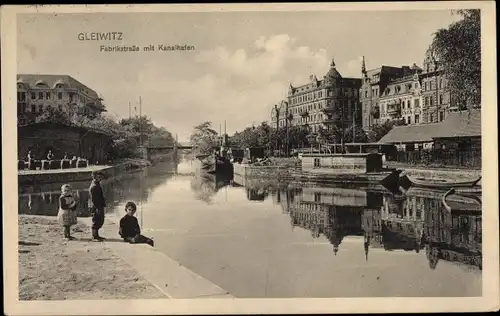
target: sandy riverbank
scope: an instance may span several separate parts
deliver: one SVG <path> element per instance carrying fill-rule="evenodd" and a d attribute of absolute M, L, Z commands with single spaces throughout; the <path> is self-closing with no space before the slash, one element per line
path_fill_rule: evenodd
<path fill-rule="evenodd" d="M 139 276 L 137 272 L 102 243 L 90 242 L 90 228 L 80 223 L 72 228 L 72 235 L 77 239 L 69 242 L 62 238 L 62 227 L 57 223 L 55 218 L 19 215 L 19 300 L 55 300 L 78 299 L 130 299 L 167 298 L 157 288 Z"/>

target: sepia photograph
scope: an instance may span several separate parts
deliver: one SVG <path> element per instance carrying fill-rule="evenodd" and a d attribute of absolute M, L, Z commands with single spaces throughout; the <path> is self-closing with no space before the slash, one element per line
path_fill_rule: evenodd
<path fill-rule="evenodd" d="M 489 1 L 436 1 L 428 2 L 273 4 L 2 6 L 2 109 L 4 284 L 6 313 L 11 315 L 288 313 L 493 311 L 499 309 L 497 111 L 495 6 Z"/>

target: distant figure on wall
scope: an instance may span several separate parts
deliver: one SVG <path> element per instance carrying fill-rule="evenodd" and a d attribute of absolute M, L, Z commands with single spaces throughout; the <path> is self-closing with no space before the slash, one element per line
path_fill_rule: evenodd
<path fill-rule="evenodd" d="M 66 160 L 68 160 L 68 155 L 66 151 L 64 154 L 64 155 L 63 159 Z"/>
<path fill-rule="evenodd" d="M 51 150 L 49 150 L 47 156 L 47 160 L 51 161 L 52 160 L 54 159 L 54 156 Z"/>
<path fill-rule="evenodd" d="M 27 158 L 27 162 L 30 163 L 34 162 L 34 153 L 33 155 L 31 151 L 32 150 L 28 151 Z"/>

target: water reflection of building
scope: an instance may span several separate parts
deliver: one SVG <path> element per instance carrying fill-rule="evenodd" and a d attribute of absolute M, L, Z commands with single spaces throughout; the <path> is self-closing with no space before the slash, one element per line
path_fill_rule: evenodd
<path fill-rule="evenodd" d="M 269 190 L 265 188 L 258 188 L 250 189 L 252 188 L 247 188 L 246 191 L 247 195 L 247 199 L 250 201 L 263 201 L 267 198 L 269 194 Z"/>
<path fill-rule="evenodd" d="M 292 223 L 292 227 L 297 226 L 310 230 L 314 238 L 324 235 L 330 242 L 333 246 L 334 253 L 337 254 L 340 245 L 346 236 L 358 236 L 363 235 L 363 224 L 362 218 L 365 209 L 380 209 L 381 205 L 381 198 L 377 195 L 363 190 L 342 188 L 310 187 L 304 188 L 295 188 L 289 191 L 287 195 L 287 205 Z"/>
<path fill-rule="evenodd" d="M 431 269 L 435 269 L 439 260 L 443 260 L 456 263 L 464 264 L 470 267 L 476 267 L 482 270 L 482 218 L 481 214 L 471 215 L 473 214 L 453 214 L 442 207 L 438 201 L 429 200 L 426 204 L 428 211 L 425 217 L 425 240 L 426 252 Z"/>
<path fill-rule="evenodd" d="M 385 195 L 383 201 L 383 206 L 381 211 L 382 225 L 382 237 L 385 250 L 399 249 L 407 251 L 415 250 L 417 253 L 423 248 L 422 241 L 424 230 L 424 198 L 416 196 L 407 196 L 403 199 L 396 198 L 391 195 Z"/>

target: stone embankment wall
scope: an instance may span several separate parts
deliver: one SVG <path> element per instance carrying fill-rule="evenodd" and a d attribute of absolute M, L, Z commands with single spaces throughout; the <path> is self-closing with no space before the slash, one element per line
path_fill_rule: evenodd
<path fill-rule="evenodd" d="M 19 186 L 37 186 L 43 184 L 55 184 L 84 181 L 90 181 L 92 178 L 92 172 L 97 171 L 101 172 L 105 178 L 113 178 L 119 175 L 136 170 L 140 169 L 145 166 L 134 161 L 127 161 L 111 166 L 91 166 L 87 168 L 61 170 L 54 170 L 54 172 L 33 171 L 21 172 L 18 173 L 18 178 Z"/>
<path fill-rule="evenodd" d="M 234 164 L 234 174 L 248 179 L 257 178 L 262 178 L 277 179 L 287 177 L 289 173 L 290 168 L 286 167 L 276 166 L 255 166 L 244 164 Z"/>

